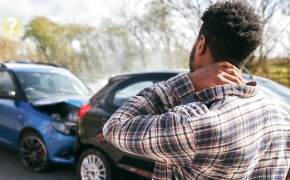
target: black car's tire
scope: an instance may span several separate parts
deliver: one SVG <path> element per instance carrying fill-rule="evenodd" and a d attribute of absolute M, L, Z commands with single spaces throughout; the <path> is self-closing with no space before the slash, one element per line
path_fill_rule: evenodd
<path fill-rule="evenodd" d="M 112 169 L 108 161 L 104 155 L 99 151 L 98 150 L 93 148 L 90 148 L 86 150 L 81 154 L 77 164 L 77 174 L 79 179 L 82 180 L 90 180 L 97 179 L 93 176 L 98 176 L 101 180 L 112 180 Z"/>
<path fill-rule="evenodd" d="M 21 160 L 23 164 L 29 171 L 38 172 L 43 172 L 49 169 L 49 164 L 47 154 L 47 150 L 45 144 L 43 140 L 39 134 L 35 132 L 31 132 L 22 137 L 20 142 L 19 145 L 19 155 Z"/>

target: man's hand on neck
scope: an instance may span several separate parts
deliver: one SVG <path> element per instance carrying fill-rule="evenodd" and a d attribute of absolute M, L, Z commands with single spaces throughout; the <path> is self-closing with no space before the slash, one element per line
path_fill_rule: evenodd
<path fill-rule="evenodd" d="M 225 61 L 221 62 L 215 63 L 213 63 L 204 67 L 200 68 L 193 72 L 191 72 L 187 74 L 189 77 L 196 91 L 197 92 L 207 88 L 216 86 L 220 85 L 231 84 L 239 84 L 243 85 L 245 84 L 242 79 L 240 70 L 238 69 L 230 63 Z"/>

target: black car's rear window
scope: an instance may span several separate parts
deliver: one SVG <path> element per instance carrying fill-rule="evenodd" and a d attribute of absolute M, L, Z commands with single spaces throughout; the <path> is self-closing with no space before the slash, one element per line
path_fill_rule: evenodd
<path fill-rule="evenodd" d="M 111 84 L 108 84 L 106 85 L 93 96 L 90 101 L 93 103 L 97 103 L 108 93 L 109 89 L 111 86 Z"/>

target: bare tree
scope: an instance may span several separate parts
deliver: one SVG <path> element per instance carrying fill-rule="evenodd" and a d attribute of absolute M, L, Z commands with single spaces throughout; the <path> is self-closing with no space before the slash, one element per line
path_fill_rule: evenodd
<path fill-rule="evenodd" d="M 155 0 L 152 2 L 156 2 L 164 4 L 167 6 L 171 8 L 171 14 L 173 18 L 174 24 L 173 24 L 176 29 L 178 34 L 186 39 L 188 39 L 188 45 L 191 46 L 197 36 L 199 32 L 199 30 L 202 24 L 201 17 L 203 13 L 203 10 L 212 2 L 209 0 L 193 0 L 195 1 L 189 0 Z"/>
<path fill-rule="evenodd" d="M 248 1 L 256 10 L 257 14 L 259 14 L 264 24 L 263 29 L 263 44 L 253 53 L 249 59 L 249 64 L 248 62 L 247 66 L 253 73 L 257 73 L 259 67 L 261 68 L 260 75 L 266 76 L 267 77 L 269 72 L 268 70 L 267 61 L 269 56 L 273 51 L 278 43 L 281 41 L 278 41 L 282 38 L 283 34 L 287 28 L 288 24 L 281 27 L 280 23 L 281 23 L 282 19 L 278 18 L 278 16 L 283 10 L 284 6 L 283 5 L 283 1 L 285 0 L 262 0 L 258 1 L 254 0 L 248 0 Z M 257 61 L 253 61 L 253 60 L 256 55 L 258 57 Z"/>
<path fill-rule="evenodd" d="M 144 31 L 141 29 L 140 24 L 140 17 L 141 15 L 140 10 L 142 9 L 142 5 L 139 1 L 135 0 L 120 0 L 122 1 L 117 1 L 117 3 L 119 7 L 117 10 L 113 10 L 116 16 L 121 21 L 121 25 L 123 25 L 123 28 L 133 36 L 138 43 L 138 47 L 141 60 L 143 67 L 146 68 L 145 46 L 144 37 Z"/>
<path fill-rule="evenodd" d="M 287 75 L 288 83 L 286 84 L 289 88 L 290 86 L 290 46 L 289 44 L 285 44 L 283 43 L 284 50 L 285 56 L 285 58 L 282 65 L 283 66 L 287 68 Z M 289 43 L 290 39 L 290 31 L 287 31 L 287 37 L 286 37 L 288 40 Z"/>

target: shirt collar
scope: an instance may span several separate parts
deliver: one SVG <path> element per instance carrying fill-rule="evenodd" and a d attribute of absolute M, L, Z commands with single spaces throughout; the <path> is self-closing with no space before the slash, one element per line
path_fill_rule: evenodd
<path fill-rule="evenodd" d="M 194 97 L 195 97 L 197 101 L 202 102 L 205 104 L 209 104 L 219 100 L 224 99 L 225 96 L 238 96 L 241 98 L 250 98 L 254 96 L 258 93 L 259 87 L 259 86 L 258 82 L 254 81 L 250 82 L 245 84 L 247 85 L 231 84 L 224 85 L 218 86 L 217 86 L 205 89 L 195 93 Z"/>

